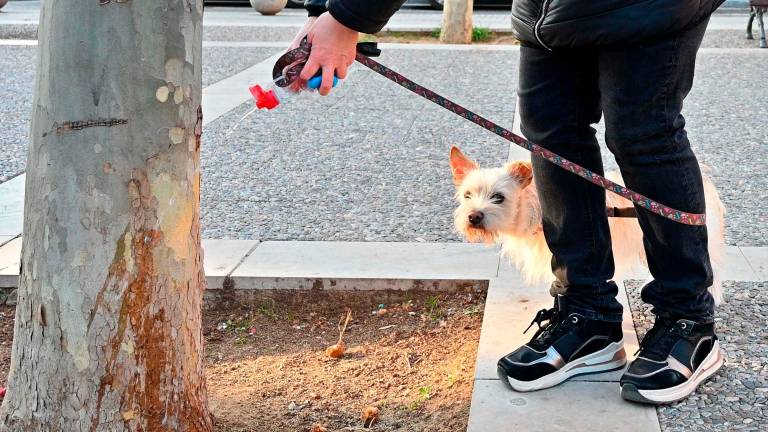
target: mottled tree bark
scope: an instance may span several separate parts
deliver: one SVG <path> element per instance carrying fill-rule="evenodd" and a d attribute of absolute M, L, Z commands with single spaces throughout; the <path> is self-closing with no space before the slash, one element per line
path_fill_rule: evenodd
<path fill-rule="evenodd" d="M 0 431 L 212 431 L 203 368 L 201 305 L 205 285 L 199 235 L 202 26 L 202 0 L 57 0 L 43 2 L 40 23 L 38 64 L 27 171 L 22 270 L 8 390 L 0 411 Z"/>
<path fill-rule="evenodd" d="M 455 44 L 470 44 L 472 41 L 473 17 L 473 0 L 445 0 L 444 5 L 442 21 L 442 27 L 440 37 L 440 41 L 444 43 Z"/>

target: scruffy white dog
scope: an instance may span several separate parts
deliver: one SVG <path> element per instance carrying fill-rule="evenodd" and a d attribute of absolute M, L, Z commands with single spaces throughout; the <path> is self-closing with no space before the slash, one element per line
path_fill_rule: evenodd
<path fill-rule="evenodd" d="M 498 168 L 481 168 L 454 145 L 450 154 L 450 165 L 456 187 L 456 199 L 459 204 L 453 214 L 456 230 L 471 242 L 501 243 L 502 254 L 509 258 L 520 270 L 528 283 L 535 284 L 552 280 L 551 255 L 544 238 L 542 227 L 542 213 L 535 186 L 530 161 L 515 161 Z M 721 268 L 725 251 L 724 232 L 724 221 L 725 209 L 711 180 L 704 176 L 709 251 L 713 270 L 713 284 L 710 291 L 718 304 L 722 302 Z M 609 218 L 617 280 L 637 266 L 646 265 L 641 230 L 635 218 Z M 625 208 L 632 207 L 632 203 L 626 199 L 612 193 L 606 193 L 607 207 Z M 620 173 L 611 171 L 605 176 L 616 183 L 623 184 Z"/>

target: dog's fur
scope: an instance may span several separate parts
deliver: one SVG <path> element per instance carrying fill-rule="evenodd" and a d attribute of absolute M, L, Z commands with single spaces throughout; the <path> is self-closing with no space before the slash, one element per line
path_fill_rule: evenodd
<path fill-rule="evenodd" d="M 459 204 L 454 213 L 454 223 L 457 231 L 471 242 L 501 243 L 502 253 L 516 265 L 530 284 L 542 283 L 552 279 L 551 254 L 545 241 L 542 229 L 542 213 L 535 186 L 530 162 L 522 161 L 511 162 L 499 168 L 481 168 L 456 147 L 452 147 L 450 155 L 450 165 L 456 187 L 455 197 Z M 609 218 L 613 252 L 616 270 L 615 279 L 620 280 L 637 266 L 645 264 L 645 255 L 640 227 L 635 218 Z M 711 180 L 704 176 L 709 252 L 713 270 L 713 284 L 710 291 L 718 304 L 722 302 L 721 269 L 725 251 L 724 232 L 724 221 L 725 209 Z M 607 207 L 623 208 L 632 206 L 631 202 L 613 193 L 606 193 Z M 609 172 L 606 177 L 619 184 L 623 184 L 619 172 Z M 483 218 L 480 224 L 470 224 L 470 215 Z"/>

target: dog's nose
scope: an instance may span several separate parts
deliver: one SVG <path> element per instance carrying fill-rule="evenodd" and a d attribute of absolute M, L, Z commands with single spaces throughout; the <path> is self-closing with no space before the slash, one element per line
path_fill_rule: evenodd
<path fill-rule="evenodd" d="M 468 217 L 469 223 L 473 226 L 477 226 L 481 225 L 482 221 L 483 221 L 484 215 L 482 212 L 476 211 L 472 211 L 474 212 L 469 213 Z"/>

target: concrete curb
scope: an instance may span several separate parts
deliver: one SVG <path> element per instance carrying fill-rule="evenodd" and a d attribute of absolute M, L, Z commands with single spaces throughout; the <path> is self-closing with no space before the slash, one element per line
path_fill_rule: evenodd
<path fill-rule="evenodd" d="M 507 265 L 498 257 L 498 248 L 466 243 L 339 242 L 272 241 L 260 242 L 253 240 L 203 240 L 204 266 L 209 290 L 221 289 L 227 279 L 238 289 L 252 290 L 269 289 L 318 289 L 359 290 L 396 289 L 458 290 L 469 285 L 486 284 L 499 278 L 499 269 Z M 726 253 L 724 280 L 743 281 L 768 281 L 768 247 L 744 247 L 728 246 Z M 0 242 L 0 287 L 17 288 L 22 237 L 3 236 Z M 648 273 L 641 271 L 626 275 L 624 279 L 647 279 Z M 525 286 L 520 280 L 509 280 L 509 284 Z"/>

